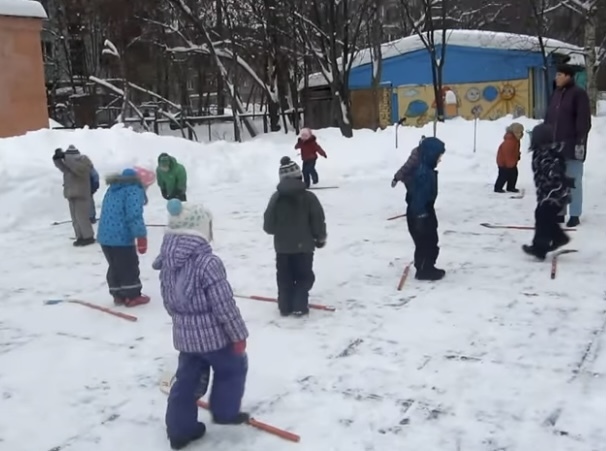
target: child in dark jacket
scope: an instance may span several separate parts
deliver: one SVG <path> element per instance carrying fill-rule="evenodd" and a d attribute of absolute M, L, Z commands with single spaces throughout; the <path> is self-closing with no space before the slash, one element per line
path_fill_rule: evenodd
<path fill-rule="evenodd" d="M 396 187 L 397 183 L 399 182 L 403 183 L 408 188 L 409 183 L 413 176 L 414 172 L 419 165 L 419 155 L 418 146 L 411 151 L 411 153 L 408 158 L 401 168 L 395 173 L 391 183 L 392 188 Z M 419 144 L 427 137 L 422 136 L 419 143 Z"/>
<path fill-rule="evenodd" d="M 314 249 L 325 247 L 327 236 L 324 211 L 317 197 L 307 189 L 299 166 L 288 157 L 282 157 L 279 172 L 280 181 L 277 187 L 277 192 L 273 194 L 264 214 L 264 232 L 274 236 L 274 245 L 276 253 L 276 261 L 279 310 L 282 316 L 300 316 L 308 314 L 309 293 L 315 281 L 313 267 Z"/>
<path fill-rule="evenodd" d="M 202 206 L 183 203 L 177 199 L 171 199 L 167 205 L 170 216 L 159 254 L 151 267 L 160 271 L 160 287 L 165 308 L 172 319 L 173 343 L 179 354 L 178 368 L 169 395 L 166 416 L 167 433 L 172 449 L 181 449 L 204 436 L 206 429 L 205 424 L 198 421 L 198 408 L 195 402 L 207 392 L 211 368 L 214 373 L 209 403 L 213 422 L 217 424 L 232 425 L 246 423 L 250 418 L 249 414 L 240 410 L 245 388 L 248 365 L 246 346 L 248 331 L 240 312 L 234 300 L 223 262 L 212 250 L 212 214 Z"/>
<path fill-rule="evenodd" d="M 142 287 L 140 278 L 139 261 L 137 253 L 144 254 L 147 250 L 147 232 L 143 216 L 143 209 L 146 202 L 145 191 L 134 169 L 125 169 L 122 174 L 109 176 L 106 180 L 109 186 L 105 194 L 101 209 L 101 217 L 99 222 L 97 239 L 108 263 L 107 280 L 110 294 L 114 297 L 114 304 L 132 307 L 148 303 L 151 298 L 141 293 Z"/>
<path fill-rule="evenodd" d="M 554 135 L 552 127 L 546 123 L 536 126 L 533 130 L 531 139 L 532 163 L 537 199 L 537 206 L 535 212 L 535 234 L 532 245 L 523 245 L 523 251 L 541 260 L 546 259 L 546 254 L 568 244 L 570 239 L 559 225 L 558 216 L 570 199 L 570 188 L 574 185 L 574 181 L 566 176 L 566 160 L 564 156 L 562 143 L 555 143 L 553 139 Z"/>
<path fill-rule="evenodd" d="M 498 168 L 498 176 L 494 186 L 494 192 L 499 193 L 504 193 L 503 187 L 507 184 L 507 192 L 517 193 L 516 185 L 518 177 L 518 171 L 517 166 L 521 156 L 520 149 L 520 142 L 524 134 L 524 128 L 522 124 L 518 123 L 512 123 L 506 130 L 503 141 L 498 149 L 496 161 Z"/>
<path fill-rule="evenodd" d="M 435 168 L 445 151 L 445 146 L 442 141 L 434 137 L 430 137 L 423 140 L 418 146 L 418 165 L 414 171 L 407 186 L 407 220 L 409 232 L 415 244 L 414 263 L 416 270 L 416 280 L 438 280 L 443 278 L 445 274 L 444 270 L 436 268 L 435 264 L 439 253 L 438 240 L 438 223 L 434 206 L 438 193 L 438 174 Z"/>
<path fill-rule="evenodd" d="M 300 149 L 303 163 L 302 168 L 302 174 L 305 185 L 308 189 L 310 186 L 310 178 L 314 185 L 319 182 L 319 177 L 316 168 L 317 155 L 319 154 L 327 159 L 327 155 L 320 145 L 317 143 L 317 139 L 309 128 L 303 128 L 294 149 Z"/>

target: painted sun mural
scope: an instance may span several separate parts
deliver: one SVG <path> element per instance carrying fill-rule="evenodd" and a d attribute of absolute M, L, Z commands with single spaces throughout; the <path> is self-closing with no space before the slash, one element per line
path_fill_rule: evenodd
<path fill-rule="evenodd" d="M 478 118 L 494 120 L 509 114 L 518 117 L 526 114 L 529 109 L 530 100 L 529 83 L 527 79 L 500 81 L 491 82 L 447 85 L 442 87 L 442 97 L 444 102 L 446 118 L 462 117 L 468 119 Z M 423 125 L 432 120 L 435 114 L 435 100 L 432 85 L 408 85 L 397 87 L 399 117 L 406 117 L 409 124 Z"/>

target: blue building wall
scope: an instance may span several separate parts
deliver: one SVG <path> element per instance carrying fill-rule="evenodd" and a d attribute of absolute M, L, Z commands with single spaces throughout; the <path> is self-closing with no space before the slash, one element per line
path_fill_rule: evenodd
<path fill-rule="evenodd" d="M 541 67 L 543 63 L 541 54 L 523 51 L 478 48 L 447 45 L 443 73 L 443 83 L 447 84 L 488 82 L 497 80 L 502 81 L 529 78 L 529 68 L 536 67 Z M 410 84 L 419 84 L 423 85 L 432 83 L 431 60 L 429 53 L 425 48 L 417 51 L 383 60 L 382 77 L 382 82 L 389 83 L 394 87 Z M 351 89 L 365 88 L 370 87 L 372 76 L 371 64 L 352 68 L 349 80 Z"/>

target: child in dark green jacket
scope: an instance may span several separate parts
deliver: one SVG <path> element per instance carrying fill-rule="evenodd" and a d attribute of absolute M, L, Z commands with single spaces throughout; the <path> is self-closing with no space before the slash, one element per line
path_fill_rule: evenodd
<path fill-rule="evenodd" d="M 176 198 L 183 202 L 186 201 L 187 178 L 187 174 L 183 165 L 177 162 L 176 158 L 171 156 L 166 153 L 161 153 L 158 158 L 158 167 L 156 173 L 157 183 L 161 190 L 162 195 L 164 199 L 168 200 Z"/>

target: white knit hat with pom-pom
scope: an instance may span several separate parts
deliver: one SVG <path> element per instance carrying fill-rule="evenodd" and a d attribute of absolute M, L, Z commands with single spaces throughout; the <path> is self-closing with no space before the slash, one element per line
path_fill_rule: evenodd
<path fill-rule="evenodd" d="M 184 203 L 177 199 L 170 199 L 167 204 L 167 209 L 169 213 L 169 217 L 167 227 L 167 233 L 198 236 L 204 239 L 209 243 L 213 241 L 213 228 L 212 224 L 213 220 L 211 212 L 202 205 L 198 205 L 189 203 Z"/>

